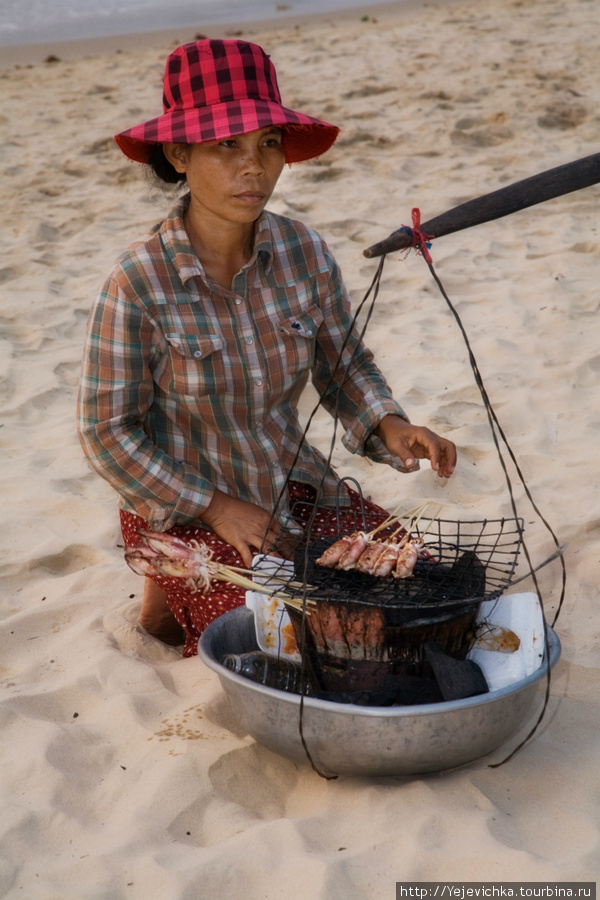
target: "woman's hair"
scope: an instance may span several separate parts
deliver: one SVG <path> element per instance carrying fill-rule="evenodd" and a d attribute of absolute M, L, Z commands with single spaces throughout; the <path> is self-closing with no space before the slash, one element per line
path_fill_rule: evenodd
<path fill-rule="evenodd" d="M 186 177 L 185 173 L 179 173 L 169 161 L 164 154 L 162 144 L 158 143 L 151 146 L 148 164 L 156 177 L 161 181 L 168 184 L 177 184 L 185 181 Z"/>

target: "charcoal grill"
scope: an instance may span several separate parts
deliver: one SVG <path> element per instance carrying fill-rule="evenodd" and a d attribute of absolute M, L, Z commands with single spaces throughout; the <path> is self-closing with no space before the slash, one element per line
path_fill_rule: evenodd
<path fill-rule="evenodd" d="M 421 677 L 431 674 L 425 651 L 426 644 L 433 640 L 445 653 L 463 659 L 469 650 L 481 601 L 499 596 L 512 581 L 522 541 L 523 523 L 520 519 L 461 521 L 421 518 L 412 531 L 412 537 L 423 537 L 425 553 L 416 565 L 412 576 L 404 579 L 380 578 L 356 572 L 324 568 L 316 564 L 324 549 L 345 534 L 358 530 L 369 532 L 381 524 L 383 518 L 341 509 L 338 513 L 338 534 L 324 538 L 315 532 L 310 540 L 297 548 L 294 555 L 294 575 L 277 583 L 277 591 L 285 604 L 287 594 L 298 599 L 300 588 L 303 596 L 312 601 L 307 615 L 295 605 L 286 605 L 310 679 L 316 689 L 325 691 L 380 690 L 391 676 L 414 675 Z M 388 538 L 396 526 L 391 526 L 376 535 L 382 539 Z"/>

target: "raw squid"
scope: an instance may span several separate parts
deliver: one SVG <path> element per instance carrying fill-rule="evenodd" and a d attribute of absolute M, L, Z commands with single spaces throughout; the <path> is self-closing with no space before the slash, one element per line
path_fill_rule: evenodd
<path fill-rule="evenodd" d="M 125 560 L 136 574 L 149 575 L 156 574 L 183 578 L 192 590 L 203 592 L 209 589 L 213 572 L 211 568 L 212 551 L 203 543 L 193 540 L 188 544 L 178 538 L 168 534 L 148 531 L 139 531 L 144 543 L 134 547 L 126 547 Z"/>

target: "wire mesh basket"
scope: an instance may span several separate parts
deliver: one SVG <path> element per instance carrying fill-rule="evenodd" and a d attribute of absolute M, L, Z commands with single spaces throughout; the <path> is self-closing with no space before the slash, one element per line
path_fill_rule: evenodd
<path fill-rule="evenodd" d="M 299 585 L 309 589 L 311 597 L 346 602 L 350 601 L 392 608 L 396 606 L 413 607 L 450 604 L 474 598 L 481 600 L 497 597 L 509 586 L 514 575 L 522 543 L 523 520 L 513 518 L 466 520 L 433 519 L 422 517 L 413 524 L 405 523 L 411 530 L 411 537 L 423 540 L 418 559 L 411 576 L 407 578 L 379 578 L 352 569 L 348 571 L 324 567 L 316 563 L 326 549 L 344 536 L 359 532 L 370 534 L 386 520 L 384 515 L 348 509 L 340 506 L 337 510 L 337 533 L 325 536 L 317 523 L 295 550 L 293 573 L 287 564 L 272 570 L 278 593 L 298 595 Z M 386 542 L 398 530 L 397 523 L 378 531 L 375 540 Z M 276 554 L 284 549 L 276 546 L 271 550 Z"/>
<path fill-rule="evenodd" d="M 322 536 L 317 528 L 296 548 L 292 575 L 288 566 L 279 573 L 274 588 L 286 605 L 300 650 L 307 663 L 313 683 L 326 690 L 353 689 L 375 690 L 391 675 L 421 675 L 426 669 L 426 646 L 434 642 L 443 652 L 463 659 L 470 646 L 481 601 L 499 596 L 511 584 L 522 543 L 523 522 L 519 519 L 471 520 L 421 519 L 411 527 L 411 537 L 424 541 L 410 578 L 378 578 L 369 574 L 324 567 L 316 563 L 326 548 L 344 536 L 359 531 L 369 534 L 384 523 L 386 517 L 339 508 L 336 535 Z M 396 523 L 377 532 L 376 540 L 387 541 L 398 527 Z M 304 607 L 298 605 L 299 594 L 306 600 Z M 286 604 L 286 596 L 295 600 Z"/>
<path fill-rule="evenodd" d="M 411 576 L 406 578 L 380 578 L 354 570 L 346 571 L 324 568 L 315 562 L 327 548 L 349 531 L 344 529 L 334 536 L 303 544 L 296 551 L 294 561 L 294 579 L 318 589 L 319 597 L 390 607 L 399 606 L 411 607 L 452 604 L 472 598 L 490 599 L 499 595 L 509 586 L 514 574 L 522 542 L 522 520 L 504 518 L 495 520 L 465 521 L 421 519 L 411 533 L 411 537 L 423 539 L 423 545 Z M 363 531 L 370 533 L 378 524 L 365 515 Z M 380 532 L 376 537 L 384 542 L 394 529 L 390 528 Z M 313 589 L 310 596 L 318 595 Z"/>

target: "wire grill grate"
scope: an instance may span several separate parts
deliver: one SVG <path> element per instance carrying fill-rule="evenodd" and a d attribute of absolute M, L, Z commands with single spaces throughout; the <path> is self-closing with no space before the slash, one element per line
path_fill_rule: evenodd
<path fill-rule="evenodd" d="M 338 534 L 302 544 L 295 551 L 293 576 L 286 567 L 278 574 L 277 587 L 280 592 L 298 597 L 299 588 L 305 589 L 311 598 L 391 607 L 442 606 L 474 598 L 479 600 L 497 597 L 509 586 L 514 574 L 522 542 L 523 522 L 519 519 L 508 519 L 460 521 L 421 518 L 411 533 L 416 537 L 424 537 L 423 553 L 410 577 L 401 579 L 390 577 L 383 579 L 358 572 L 324 568 L 315 562 L 327 547 L 344 535 L 360 529 L 370 533 L 382 520 L 340 510 Z M 394 531 L 393 527 L 377 533 L 377 539 L 385 540 Z"/>

